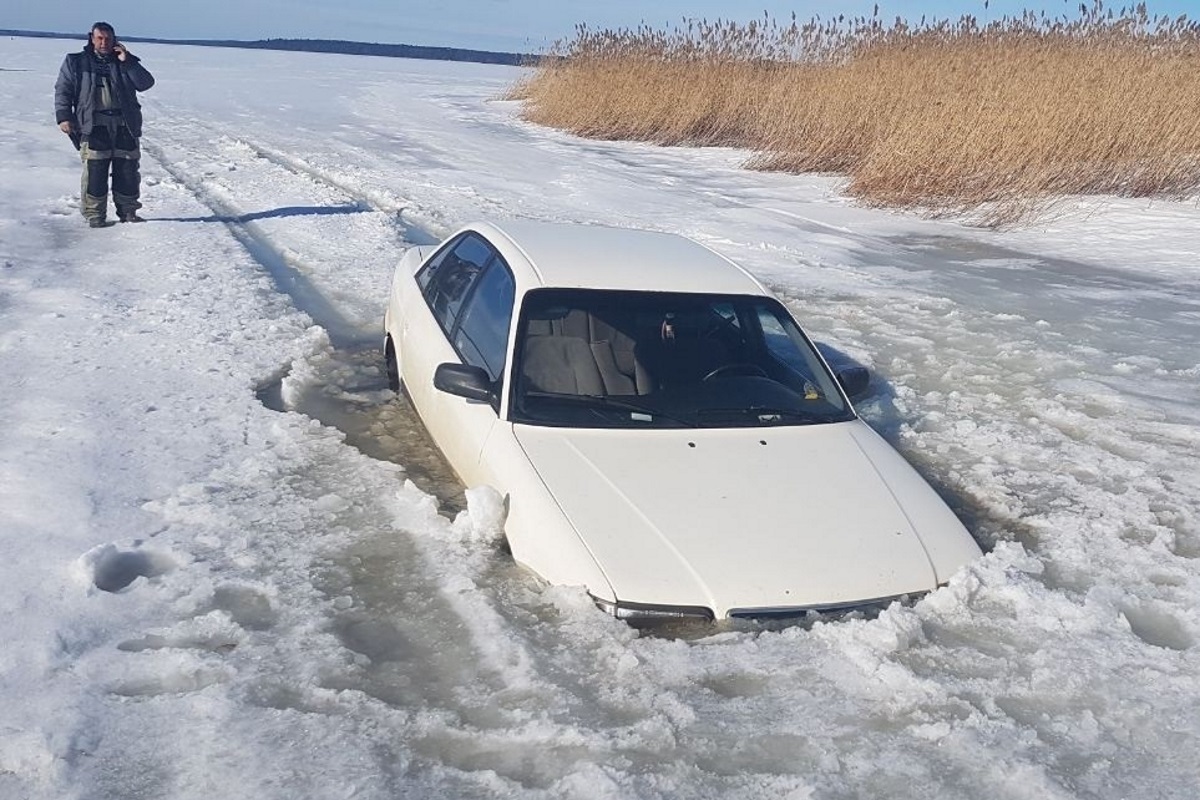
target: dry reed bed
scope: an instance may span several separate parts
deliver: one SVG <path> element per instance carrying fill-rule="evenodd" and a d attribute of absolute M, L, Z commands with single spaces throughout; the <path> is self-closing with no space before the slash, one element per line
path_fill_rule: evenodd
<path fill-rule="evenodd" d="M 799 172 L 833 172 L 849 175 L 848 192 L 867 203 L 917 208 L 933 214 L 967 213 L 983 224 L 1004 225 L 1020 221 L 1055 197 L 1070 194 L 1189 197 L 1200 189 L 1200 23 L 1149 17 L 1143 5 L 1116 15 L 1095 4 L 1074 21 L 1026 15 L 981 25 L 973 17 L 911 25 L 863 18 L 782 26 L 769 18 L 750 24 L 692 22 L 669 33 L 647 29 L 593 32 L 581 26 L 574 39 L 540 62 L 531 77 L 513 89 L 529 120 L 595 138 L 644 140 L 664 144 L 726 145 L 753 149 L 752 168 Z"/>

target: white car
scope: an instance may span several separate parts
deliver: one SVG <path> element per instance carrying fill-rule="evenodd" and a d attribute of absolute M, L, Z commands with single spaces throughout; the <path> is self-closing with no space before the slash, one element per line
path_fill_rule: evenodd
<path fill-rule="evenodd" d="M 505 533 L 513 558 L 552 584 L 584 586 L 601 608 L 624 619 L 760 617 L 865 605 L 932 591 L 981 551 L 951 510 L 903 458 L 858 417 L 846 396 L 864 391 L 870 378 L 861 366 L 834 374 L 782 304 L 744 269 L 696 242 L 672 234 L 575 224 L 509 221 L 468 225 L 435 248 L 412 247 L 396 269 L 385 318 L 385 348 L 392 388 L 405 390 L 433 440 L 466 486 L 491 486 L 506 499 Z"/>

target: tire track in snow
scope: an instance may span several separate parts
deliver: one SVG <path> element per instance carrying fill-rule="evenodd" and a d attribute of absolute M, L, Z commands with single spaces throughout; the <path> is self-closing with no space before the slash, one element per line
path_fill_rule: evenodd
<path fill-rule="evenodd" d="M 342 174 L 313 164 L 303 158 L 284 151 L 265 143 L 230 133 L 223 129 L 199 119 L 189 119 L 188 125 L 209 131 L 213 138 L 244 147 L 260 159 L 313 182 L 340 192 L 365 209 L 390 216 L 400 241 L 405 244 L 424 246 L 438 243 L 442 240 L 429 226 L 404 218 L 413 214 L 417 204 L 406 198 L 398 197 L 388 192 L 367 188 Z"/>
<path fill-rule="evenodd" d="M 403 213 L 414 204 L 384 191 L 372 191 L 332 171 L 312 165 L 304 159 L 198 119 L 182 119 L 183 131 L 204 131 L 208 136 L 189 137 L 243 148 L 253 156 L 241 162 L 248 168 L 258 160 L 315 186 L 347 198 L 346 204 L 321 208 L 282 208 L 271 211 L 247 213 L 234 196 L 224 197 L 220 187 L 208 184 L 217 171 L 210 157 L 199 170 L 186 168 L 191 160 L 202 157 L 193 144 L 162 139 L 143 140 L 143 148 L 164 170 L 213 212 L 213 221 L 225 223 L 249 254 L 268 271 L 281 291 L 291 297 L 296 306 L 329 332 L 332 343 L 340 349 L 359 349 L 377 343 L 378 332 L 366 333 L 316 285 L 323 273 L 315 264 L 316 258 L 307 257 L 284 245 L 282 237 L 267 230 L 259 221 L 295 215 L 379 214 L 393 230 L 397 250 L 390 262 L 396 264 L 409 246 L 437 244 L 442 239 L 425 225 L 404 218 Z M 345 240 L 323 240 L 331 253 L 339 251 Z M 185 154 L 183 158 L 170 156 L 169 148 Z M 228 160 L 228 147 L 222 155 Z"/>
<path fill-rule="evenodd" d="M 280 291 L 292 299 L 297 308 L 309 315 L 314 322 L 327 330 L 331 340 L 341 347 L 362 347 L 367 341 L 359 329 L 314 285 L 311 279 L 295 266 L 295 259 L 287 255 L 267 232 L 255 222 L 261 215 L 247 214 L 230 202 L 219 197 L 204 185 L 204 178 L 190 173 L 178 162 L 170 158 L 158 144 L 143 139 L 142 148 L 177 182 L 213 213 L 212 221 L 223 223 L 248 254 L 267 271 Z M 347 213 L 354 213 L 353 207 L 348 207 Z"/>

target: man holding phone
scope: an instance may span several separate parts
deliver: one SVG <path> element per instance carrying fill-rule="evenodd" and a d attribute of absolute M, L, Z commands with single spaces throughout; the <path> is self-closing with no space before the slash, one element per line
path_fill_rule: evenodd
<path fill-rule="evenodd" d="M 137 211 L 140 207 L 139 139 L 142 132 L 142 114 L 137 92 L 146 91 L 154 85 L 154 78 L 116 38 L 113 27 L 108 22 L 97 22 L 90 29 L 88 42 L 80 53 L 67 54 L 55 85 L 55 110 L 57 123 L 79 148 L 83 166 L 81 186 L 81 212 L 92 228 L 106 227 L 110 169 L 113 198 L 120 222 L 143 222 Z"/>

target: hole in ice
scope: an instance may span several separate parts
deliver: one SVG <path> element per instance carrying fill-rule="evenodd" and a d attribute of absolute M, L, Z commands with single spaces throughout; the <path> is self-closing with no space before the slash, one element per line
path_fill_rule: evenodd
<path fill-rule="evenodd" d="M 84 555 L 84 563 L 89 568 L 93 583 L 100 590 L 113 593 L 122 591 L 140 577 L 154 577 L 170 571 L 176 566 L 173 560 L 167 555 L 151 551 L 133 550 L 123 551 L 110 543 L 93 549 Z"/>
<path fill-rule="evenodd" d="M 348 615 L 334 626 L 339 638 L 347 648 L 366 656 L 374 662 L 403 661 L 411 657 L 413 649 L 404 635 L 391 621 L 380 619 L 358 618 Z"/>
<path fill-rule="evenodd" d="M 273 607 L 268 597 L 252 588 L 239 586 L 225 585 L 215 589 L 213 599 L 214 608 L 225 611 L 236 624 L 249 630 L 268 630 L 277 622 L 278 613 Z"/>

